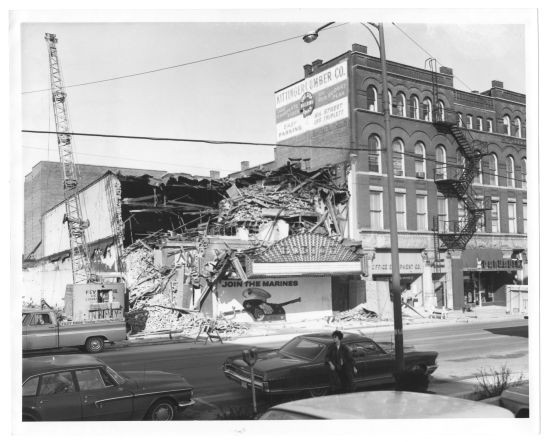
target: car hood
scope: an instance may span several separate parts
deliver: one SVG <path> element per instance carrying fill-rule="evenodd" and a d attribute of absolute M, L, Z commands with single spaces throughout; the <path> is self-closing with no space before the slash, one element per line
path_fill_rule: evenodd
<path fill-rule="evenodd" d="M 254 370 L 257 374 L 270 372 L 275 370 L 287 368 L 293 366 L 304 364 L 305 360 L 285 355 L 277 351 L 269 351 L 269 352 L 258 354 L 258 359 L 254 366 Z M 230 362 L 236 367 L 248 369 L 249 367 L 243 359 L 238 357 L 228 359 L 229 363 Z"/>
<path fill-rule="evenodd" d="M 161 389 L 175 389 L 179 390 L 184 389 L 192 389 L 191 385 L 181 376 L 176 374 L 159 371 L 126 371 L 120 373 L 136 388 L 140 390 Z"/>

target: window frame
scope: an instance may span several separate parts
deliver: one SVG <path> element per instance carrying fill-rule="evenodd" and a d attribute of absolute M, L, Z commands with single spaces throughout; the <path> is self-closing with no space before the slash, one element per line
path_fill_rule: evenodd
<path fill-rule="evenodd" d="M 491 233 L 500 233 L 501 230 L 500 225 L 500 202 L 497 200 L 491 200 Z M 496 212 L 495 211 L 495 206 L 496 208 Z"/>
<path fill-rule="evenodd" d="M 367 102 L 367 110 L 373 112 L 378 112 L 378 93 L 377 88 L 373 85 L 369 85 L 367 88 L 366 92 Z M 369 93 L 371 90 L 374 94 L 374 98 L 373 99 L 369 99 Z"/>
<path fill-rule="evenodd" d="M 402 92 L 398 92 L 397 95 L 397 115 L 403 117 L 407 117 L 407 102 L 406 95 Z"/>
<path fill-rule="evenodd" d="M 504 132 L 503 133 L 508 136 L 511 136 L 511 120 L 509 116 L 508 115 L 504 115 L 503 120 L 503 128 Z"/>
<path fill-rule="evenodd" d="M 437 210 L 438 222 L 439 226 L 443 225 L 443 229 L 439 228 L 439 232 L 449 232 L 448 226 L 449 216 L 449 204 L 448 199 L 442 195 L 437 195 Z M 440 210 L 442 205 L 444 209 L 443 214 Z M 441 205 L 441 201 L 443 204 Z"/>
<path fill-rule="evenodd" d="M 419 99 L 416 95 L 412 95 L 410 99 L 410 104 L 412 112 L 411 113 L 411 118 L 418 120 L 420 119 L 420 104 Z"/>
<path fill-rule="evenodd" d="M 392 173 L 396 176 L 405 176 L 404 150 L 404 142 L 399 138 L 395 138 L 392 143 L 392 166 L 393 168 Z M 401 168 L 401 174 L 396 173 L 395 164 L 396 166 L 396 161 L 399 161 Z M 395 150 L 395 146 L 399 146 L 401 150 L 397 151 Z M 396 158 L 400 155 L 400 159 Z"/>
<path fill-rule="evenodd" d="M 443 101 L 442 100 L 438 100 L 437 105 L 437 114 L 440 121 L 445 121 L 445 105 Z"/>
<path fill-rule="evenodd" d="M 506 158 L 506 183 L 507 187 L 511 187 L 514 188 L 516 187 L 515 172 L 515 161 L 512 155 L 508 155 Z"/>
<path fill-rule="evenodd" d="M 483 131 L 483 118 L 481 117 L 476 117 L 476 125 L 477 123 L 476 129 L 479 131 Z"/>
<path fill-rule="evenodd" d="M 469 129 L 473 129 L 473 116 L 471 114 L 467 114 L 466 119 L 466 127 Z"/>
<path fill-rule="evenodd" d="M 369 214 L 370 228 L 379 230 L 384 228 L 383 201 L 383 191 L 375 190 L 370 189 L 369 194 Z M 373 210 L 373 199 L 375 198 L 378 200 L 379 208 Z M 372 221 L 376 220 L 376 222 Z"/>
<path fill-rule="evenodd" d="M 514 125 L 514 136 L 517 138 L 522 138 L 522 122 L 520 118 L 521 117 L 515 117 L 513 121 Z"/>
<path fill-rule="evenodd" d="M 433 105 L 432 101 L 429 97 L 425 97 L 423 100 L 422 105 L 423 111 L 422 120 L 429 122 L 432 122 L 433 118 L 432 117 L 433 109 Z"/>
<path fill-rule="evenodd" d="M 493 133 L 493 120 L 489 118 L 486 120 L 487 124 L 487 132 L 489 133 Z"/>
<path fill-rule="evenodd" d="M 508 200 L 507 217 L 508 215 L 508 233 L 518 233 L 517 224 L 517 212 L 516 201 L 514 200 Z M 510 209 L 513 209 L 513 215 L 511 218 Z"/>
<path fill-rule="evenodd" d="M 415 194 L 416 210 L 416 226 L 418 231 L 425 231 L 429 230 L 428 221 L 428 206 L 427 195 L 419 194 Z M 423 206 L 423 212 L 420 212 L 419 201 L 422 201 Z M 418 222 L 422 219 L 422 223 Z"/>
<path fill-rule="evenodd" d="M 407 230 L 407 217 L 406 212 L 407 212 L 406 208 L 407 204 L 406 193 L 404 192 L 396 192 L 395 194 L 396 200 L 395 204 L 396 210 L 397 228 L 403 230 Z M 402 198 L 402 209 L 400 209 L 398 201 Z"/>
<path fill-rule="evenodd" d="M 381 140 L 379 136 L 375 134 L 371 134 L 367 141 L 367 168 L 370 173 L 382 173 L 381 156 Z M 375 157 L 376 156 L 376 170 L 371 170 L 371 165 L 373 165 L 370 159 Z M 374 151 L 371 147 L 371 141 L 374 140 L 376 144 Z"/>
<path fill-rule="evenodd" d="M 442 144 L 438 144 L 435 149 L 435 156 L 437 173 L 442 175 L 442 179 L 447 179 L 447 160 L 446 149 L 444 145 Z M 441 158 L 438 159 L 438 152 L 442 152 Z"/>
<path fill-rule="evenodd" d="M 426 166 L 426 147 L 422 141 L 417 141 L 414 146 L 414 165 L 415 177 L 418 179 L 427 179 Z M 419 155 L 417 152 L 417 147 L 420 147 L 421 152 Z M 419 164 L 421 170 L 417 170 Z M 423 176 L 419 176 L 419 174 L 423 174 Z M 418 158 L 420 155 L 421 159 Z"/>
<path fill-rule="evenodd" d="M 521 188 L 523 189 L 527 189 L 527 162 L 525 157 L 524 156 L 521 160 L 521 181 Z"/>
<path fill-rule="evenodd" d="M 491 186 L 498 186 L 498 158 L 495 153 L 492 153 L 488 155 L 488 170 L 487 170 L 485 175 L 487 178 L 487 183 L 483 182 L 483 184 Z M 494 161 L 494 169 L 491 173 L 490 163 Z"/>

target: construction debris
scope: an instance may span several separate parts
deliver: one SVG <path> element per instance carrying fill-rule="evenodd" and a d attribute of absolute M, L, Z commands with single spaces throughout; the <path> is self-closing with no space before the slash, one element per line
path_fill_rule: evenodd
<path fill-rule="evenodd" d="M 349 310 L 337 313 L 333 316 L 335 321 L 365 321 L 376 322 L 379 320 L 378 315 L 374 312 L 366 308 L 366 303 L 362 303 Z"/>

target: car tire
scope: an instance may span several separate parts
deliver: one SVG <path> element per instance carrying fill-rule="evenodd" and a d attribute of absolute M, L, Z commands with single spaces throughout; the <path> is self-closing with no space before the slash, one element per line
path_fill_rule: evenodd
<path fill-rule="evenodd" d="M 329 387 L 319 387 L 321 388 L 311 389 L 308 392 L 310 397 L 314 398 L 317 397 L 321 397 L 327 395 L 329 389 L 327 388 Z"/>
<path fill-rule="evenodd" d="M 90 337 L 86 340 L 85 347 L 86 351 L 89 353 L 98 353 L 103 351 L 104 347 L 104 339 L 101 337 L 96 336 L 94 337 Z"/>
<path fill-rule="evenodd" d="M 427 374 L 427 368 L 425 365 L 421 364 L 416 364 L 418 365 L 414 365 L 410 370 L 411 372 L 424 375 Z"/>
<path fill-rule="evenodd" d="M 147 420 L 158 421 L 169 421 L 174 420 L 176 413 L 176 409 L 173 402 L 168 399 L 161 399 L 154 403 L 149 410 L 146 417 Z"/>
<path fill-rule="evenodd" d="M 265 318 L 265 312 L 261 309 L 257 307 L 255 308 L 254 309 L 253 314 L 254 318 L 258 321 L 263 321 Z"/>

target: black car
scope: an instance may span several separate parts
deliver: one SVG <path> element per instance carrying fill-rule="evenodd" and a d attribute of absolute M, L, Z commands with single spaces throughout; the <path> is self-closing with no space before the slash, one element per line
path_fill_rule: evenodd
<path fill-rule="evenodd" d="M 332 342 L 331 332 L 302 335 L 295 337 L 279 349 L 258 352 L 257 361 L 254 366 L 254 386 L 258 391 L 268 394 L 283 394 L 308 393 L 312 396 L 321 396 L 329 391 L 328 368 L 325 364 L 325 357 L 328 347 Z M 362 388 L 394 383 L 395 356 L 392 351 L 379 345 L 371 339 L 357 334 L 345 333 L 341 344 L 349 346 L 356 362 L 357 374 L 355 378 L 356 388 Z M 438 353 L 434 351 L 412 351 L 405 349 L 405 367 L 408 372 L 427 375 L 435 371 L 437 367 L 436 361 Z M 240 383 L 243 388 L 251 388 L 250 368 L 240 354 L 227 359 L 223 365 L 223 371 L 228 379 Z"/>
<path fill-rule="evenodd" d="M 22 414 L 23 421 L 102 420 L 172 420 L 178 411 L 194 404 L 193 389 L 184 378 L 178 375 L 159 371 L 131 371 L 118 373 L 99 359 L 88 355 L 57 355 L 28 358 L 23 359 Z"/>

